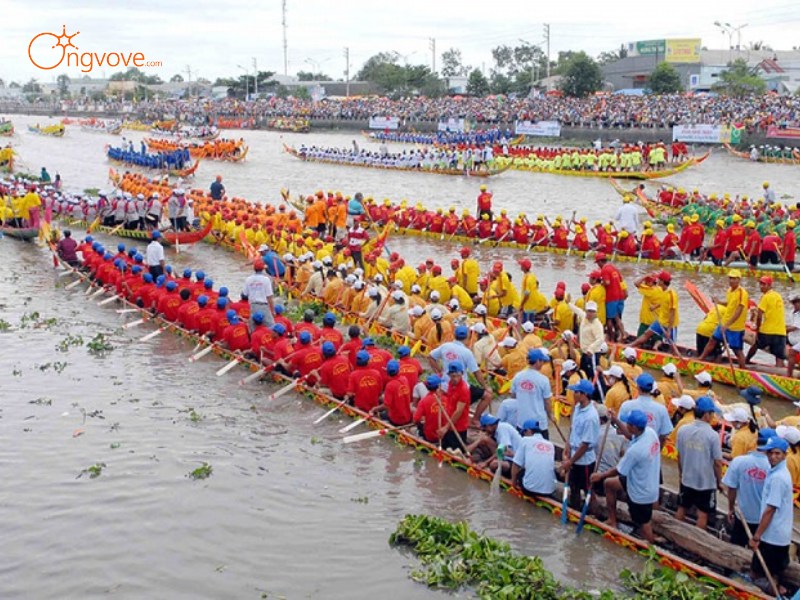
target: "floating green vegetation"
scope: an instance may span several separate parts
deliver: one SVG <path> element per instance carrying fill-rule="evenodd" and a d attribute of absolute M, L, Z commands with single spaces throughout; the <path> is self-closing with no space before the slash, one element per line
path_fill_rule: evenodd
<path fill-rule="evenodd" d="M 78 346 L 82 346 L 84 342 L 83 338 L 79 335 L 68 334 L 65 338 L 60 341 L 56 346 L 56 349 L 61 352 L 68 352 L 70 347 Z"/>
<path fill-rule="evenodd" d="M 0 332 L 5 332 L 11 330 L 11 324 L 7 321 L 3 319 L 0 319 Z"/>
<path fill-rule="evenodd" d="M 202 465 L 191 472 L 187 476 L 194 480 L 203 480 L 209 478 L 213 471 L 213 467 L 209 464 L 204 462 Z"/>
<path fill-rule="evenodd" d="M 197 413 L 193 408 L 189 411 L 188 415 L 190 420 L 195 423 L 202 421 L 204 418 L 201 414 Z"/>
<path fill-rule="evenodd" d="M 30 313 L 24 313 L 20 320 L 19 328 L 24 329 L 29 327 L 38 329 L 41 328 L 49 328 L 58 323 L 57 318 L 43 318 L 38 311 L 33 311 Z"/>
<path fill-rule="evenodd" d="M 92 339 L 92 340 L 86 343 L 89 353 L 95 355 L 102 355 L 111 351 L 115 348 L 107 339 L 103 333 L 97 333 Z"/>
<path fill-rule="evenodd" d="M 613 600 L 619 598 L 643 599 L 668 598 L 686 600 L 721 599 L 725 597 L 723 590 L 708 587 L 690 579 L 687 575 L 656 565 L 654 552 L 640 573 L 623 570 L 620 576 L 625 591 L 597 590 L 587 591 L 573 588 L 558 581 L 543 565 L 539 557 L 522 555 L 512 551 L 508 544 L 479 534 L 471 530 L 466 522 L 452 523 L 442 519 L 425 515 L 406 515 L 389 539 L 390 544 L 408 546 L 420 559 L 422 563 L 409 574 L 412 579 L 433 588 L 457 591 L 469 587 L 476 597 L 483 599 L 529 600 Z"/>
<path fill-rule="evenodd" d="M 82 470 L 79 474 L 77 478 L 79 478 L 88 473 L 90 479 L 94 479 L 100 476 L 103 470 L 107 465 L 101 462 L 93 465 L 87 468 Z"/>

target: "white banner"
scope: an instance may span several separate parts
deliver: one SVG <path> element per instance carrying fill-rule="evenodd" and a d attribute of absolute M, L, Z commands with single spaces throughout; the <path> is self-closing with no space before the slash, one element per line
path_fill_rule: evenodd
<path fill-rule="evenodd" d="M 464 132 L 466 129 L 465 118 L 449 118 L 449 119 L 438 122 L 437 129 L 440 132 Z"/>
<path fill-rule="evenodd" d="M 673 125 L 672 141 L 713 144 L 730 143 L 731 139 L 731 131 L 729 127 L 717 124 L 697 124 L 693 125 Z"/>
<path fill-rule="evenodd" d="M 398 130 L 400 121 L 398 117 L 385 117 L 381 116 L 379 117 L 371 117 L 369 120 L 369 129 L 382 130 L 386 129 L 393 130 Z"/>
<path fill-rule="evenodd" d="M 522 121 L 515 122 L 515 134 L 520 135 L 550 137 L 560 137 L 561 131 L 560 124 L 556 121 L 542 121 L 538 122 Z"/>

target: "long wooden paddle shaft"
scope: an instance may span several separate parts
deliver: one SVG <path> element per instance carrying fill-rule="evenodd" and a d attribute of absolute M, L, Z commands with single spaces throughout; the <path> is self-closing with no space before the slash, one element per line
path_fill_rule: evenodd
<path fill-rule="evenodd" d="M 437 392 L 436 396 L 438 407 L 439 405 L 440 414 L 444 414 L 445 417 L 450 427 L 454 433 L 461 447 L 465 454 L 465 458 L 469 458 L 469 453 L 463 440 L 457 430 L 448 412 L 444 408 L 439 394 Z"/>
<path fill-rule="evenodd" d="M 720 328 L 723 346 L 728 359 L 730 369 L 732 374 L 733 382 L 736 387 L 741 389 L 739 385 L 736 371 L 733 365 L 733 358 L 731 355 L 731 350 L 728 344 L 726 336 L 726 330 L 724 327 L 718 306 L 716 302 L 714 302 L 715 309 Z"/>
<path fill-rule="evenodd" d="M 576 527 L 576 534 L 580 534 L 583 528 L 591 501 L 592 493 L 591 483 L 588 488 L 579 520 L 579 521 Z M 592 474 L 596 473 L 598 470 L 604 450 L 609 430 L 611 426 L 611 422 L 609 420 L 606 424 L 604 432 L 598 452 L 596 456 L 596 459 Z"/>
<path fill-rule="evenodd" d="M 754 551 L 765 574 L 776 598 L 781 598 L 777 584 L 767 565 L 759 548 L 756 548 Z M 748 541 L 752 541 L 752 534 L 745 518 L 737 502 L 734 506 L 735 514 L 742 524 L 748 538 Z"/>

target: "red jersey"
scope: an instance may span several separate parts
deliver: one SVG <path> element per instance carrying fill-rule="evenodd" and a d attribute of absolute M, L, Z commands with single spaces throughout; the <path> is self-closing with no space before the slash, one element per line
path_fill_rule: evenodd
<path fill-rule="evenodd" d="M 625 299 L 625 294 L 622 287 L 622 278 L 618 270 L 611 263 L 607 263 L 601 268 L 602 281 L 606 291 L 606 301 L 609 302 L 620 301 Z"/>
<path fill-rule="evenodd" d="M 316 346 L 305 345 L 298 350 L 288 359 L 291 372 L 300 372 L 301 376 L 305 376 L 312 371 L 320 367 L 323 363 L 323 358 L 321 350 Z"/>
<path fill-rule="evenodd" d="M 266 335 L 262 337 L 262 347 L 264 352 L 265 358 L 275 361 L 283 359 L 292 354 L 294 350 L 293 346 L 288 338 L 284 337 L 274 337 L 270 339 Z"/>
<path fill-rule="evenodd" d="M 120 279 L 117 285 L 117 293 L 125 297 L 130 299 L 138 288 L 142 286 L 144 283 L 140 275 L 130 274 Z"/>
<path fill-rule="evenodd" d="M 576 234 L 572 242 L 572 246 L 575 250 L 582 251 L 588 251 L 590 247 L 588 237 L 586 233 Z"/>
<path fill-rule="evenodd" d="M 529 227 L 524 224 L 518 224 L 513 227 L 513 233 L 512 235 L 515 242 L 521 244 L 526 244 L 528 241 L 529 231 Z"/>
<path fill-rule="evenodd" d="M 421 399 L 416 408 L 413 417 L 415 423 L 423 423 L 423 436 L 429 442 L 434 443 L 438 443 L 439 439 L 437 431 L 441 427 L 447 423 L 446 419 L 441 415 L 436 392 L 429 392 L 426 396 Z"/>
<path fill-rule="evenodd" d="M 796 237 L 793 230 L 787 230 L 784 236 L 783 243 L 783 257 L 786 262 L 794 262 L 796 254 Z"/>
<path fill-rule="evenodd" d="M 151 308 L 157 309 L 162 297 L 164 297 L 167 293 L 166 289 L 163 286 L 159 288 L 157 284 L 154 290 L 150 293 L 149 304 L 145 304 L 146 308 Z"/>
<path fill-rule="evenodd" d="M 474 237 L 477 232 L 477 221 L 474 217 L 470 216 L 466 216 L 462 218 L 462 224 L 465 235 L 469 237 Z"/>
<path fill-rule="evenodd" d="M 299 323 L 295 327 L 294 333 L 297 338 L 302 331 L 308 331 L 312 338 L 312 340 L 316 340 L 320 337 L 321 329 L 313 323 L 309 323 L 304 321 Z"/>
<path fill-rule="evenodd" d="M 336 355 L 326 360 L 325 360 L 319 369 L 321 383 L 330 389 L 333 396 L 339 399 L 343 399 L 348 390 L 349 378 L 352 369 L 348 359 L 340 355 Z"/>
<path fill-rule="evenodd" d="M 487 191 L 484 191 L 478 196 L 477 201 L 479 211 L 490 211 L 492 206 L 492 194 Z"/>
<path fill-rule="evenodd" d="M 286 333 L 290 335 L 294 332 L 294 326 L 293 322 L 286 317 L 282 315 L 276 315 L 274 319 L 275 324 L 283 324 L 286 329 Z"/>
<path fill-rule="evenodd" d="M 459 224 L 459 218 L 455 215 L 450 215 L 445 219 L 443 231 L 449 235 L 454 233 L 457 231 Z"/>
<path fill-rule="evenodd" d="M 202 336 L 214 332 L 216 320 L 216 309 L 211 307 L 207 307 L 199 310 L 196 314 L 194 320 L 195 328 Z"/>
<path fill-rule="evenodd" d="M 378 405 L 378 400 L 382 391 L 382 376 L 377 370 L 367 367 L 359 367 L 350 373 L 348 380 L 348 384 L 347 393 L 353 395 L 356 407 L 367 412 Z"/>
<path fill-rule="evenodd" d="M 157 312 L 163 314 L 166 319 L 173 322 L 177 321 L 178 312 L 181 305 L 182 301 L 176 290 L 172 292 L 169 292 L 161 297 L 158 304 Z"/>
<path fill-rule="evenodd" d="M 343 343 L 343 338 L 342 334 L 339 330 L 334 327 L 329 327 L 323 326 L 320 332 L 319 338 L 320 337 L 324 343 L 324 341 L 329 341 L 333 343 L 337 351 L 339 350 Z"/>
<path fill-rule="evenodd" d="M 746 236 L 746 229 L 741 225 L 734 222 L 727 230 L 728 237 L 727 244 L 728 244 L 727 251 L 730 252 L 734 252 L 743 246 Z"/>
<path fill-rule="evenodd" d="M 447 392 L 445 394 L 445 407 L 449 415 L 453 416 L 459 404 L 463 403 L 464 406 L 460 416 L 453 423 L 457 431 L 461 432 L 468 430 L 470 417 L 469 410 L 471 399 L 471 395 L 469 386 L 463 378 L 458 385 L 453 385 L 453 381 L 450 381 Z"/>
<path fill-rule="evenodd" d="M 212 331 L 215 339 L 221 339 L 224 330 L 229 324 L 226 314 L 227 312 L 227 307 L 223 309 L 215 309 L 215 310 L 212 316 Z"/>
<path fill-rule="evenodd" d="M 558 248 L 563 249 L 567 249 L 569 245 L 568 236 L 568 230 L 562 227 L 558 227 L 553 229 L 552 236 L 552 245 Z"/>
<path fill-rule="evenodd" d="M 422 367 L 417 359 L 410 357 L 407 357 L 399 359 L 400 367 L 399 374 L 406 378 L 412 387 L 418 383 L 420 374 L 422 370 Z"/>
<path fill-rule="evenodd" d="M 487 219 L 483 219 L 478 222 L 477 228 L 478 232 L 478 238 L 485 239 L 490 237 L 492 233 L 493 225 L 491 221 Z"/>
<path fill-rule="evenodd" d="M 200 309 L 196 301 L 190 300 L 182 303 L 177 312 L 177 321 L 183 328 L 191 330 L 196 329 L 196 316 Z"/>
<path fill-rule="evenodd" d="M 442 233 L 444 226 L 444 217 L 439 214 L 435 214 L 430 218 L 429 231 L 436 233 Z"/>
<path fill-rule="evenodd" d="M 661 243 L 656 236 L 652 235 L 643 237 L 642 242 L 642 255 L 650 259 L 657 260 L 661 260 Z"/>
<path fill-rule="evenodd" d="M 228 348 L 233 351 L 245 351 L 250 349 L 250 342 L 247 323 L 239 322 L 235 324 L 229 324 L 223 331 L 221 341 L 225 342 Z"/>
<path fill-rule="evenodd" d="M 622 255 L 627 256 L 636 256 L 638 252 L 637 244 L 635 239 L 632 235 L 627 237 L 619 240 L 618 245 L 618 250 Z"/>
<path fill-rule="evenodd" d="M 396 426 L 404 425 L 410 423 L 412 419 L 411 408 L 411 388 L 408 381 L 404 376 L 398 375 L 390 379 L 385 388 L 383 402 L 387 409 L 389 421 Z"/>
<path fill-rule="evenodd" d="M 366 349 L 370 356 L 368 364 L 369 367 L 377 370 L 381 373 L 384 373 L 387 363 L 393 358 L 390 352 L 374 346 L 371 346 Z"/>
<path fill-rule="evenodd" d="M 269 340 L 273 333 L 271 329 L 263 325 L 257 325 L 250 335 L 250 339 L 251 343 L 250 348 L 251 352 L 257 356 L 259 356 L 264 342 Z"/>
<path fill-rule="evenodd" d="M 663 239 L 661 243 L 662 250 L 665 252 L 678 245 L 678 236 L 674 233 L 667 233 Z"/>
<path fill-rule="evenodd" d="M 710 252 L 713 257 L 718 260 L 723 260 L 725 257 L 725 253 L 728 246 L 727 239 L 727 230 L 719 229 L 712 240 L 712 246 Z"/>
<path fill-rule="evenodd" d="M 346 355 L 352 369 L 354 369 L 356 365 L 356 354 L 362 347 L 364 341 L 360 338 L 354 338 L 343 344 L 339 349 L 338 353 L 342 355 Z"/>
<path fill-rule="evenodd" d="M 748 237 L 745 243 L 744 250 L 745 253 L 748 257 L 753 256 L 759 256 L 761 252 L 762 248 L 762 240 L 760 234 L 754 230 Z"/>

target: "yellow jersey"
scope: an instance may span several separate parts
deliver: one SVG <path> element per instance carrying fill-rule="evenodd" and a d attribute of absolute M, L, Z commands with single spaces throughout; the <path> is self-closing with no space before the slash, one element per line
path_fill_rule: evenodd
<path fill-rule="evenodd" d="M 762 296 L 757 307 L 763 314 L 761 324 L 759 329 L 759 333 L 773 335 L 786 335 L 785 311 L 783 299 L 775 290 L 770 290 Z"/>
<path fill-rule="evenodd" d="M 478 289 L 478 280 L 480 276 L 480 268 L 477 261 L 471 258 L 464 259 L 458 268 L 456 276 L 458 278 L 458 282 L 469 294 L 473 295 L 477 293 Z"/>
<path fill-rule="evenodd" d="M 679 322 L 678 296 L 676 290 L 672 288 L 668 288 L 667 290 L 664 290 L 659 301 L 658 312 L 658 320 L 661 325 L 665 327 L 670 327 L 670 315 L 674 309 L 674 321 L 671 326 L 674 328 L 678 326 Z"/>
<path fill-rule="evenodd" d="M 605 287 L 601 284 L 597 284 L 592 286 L 586 296 L 586 302 L 593 301 L 597 304 L 598 308 L 597 313 L 597 317 L 604 326 L 606 322 L 606 292 Z"/>
<path fill-rule="evenodd" d="M 521 300 L 521 310 L 525 312 L 539 312 L 543 310 L 547 307 L 547 302 L 545 296 L 539 291 L 539 287 L 537 279 L 532 273 L 523 273 L 520 296 Z"/>
<path fill-rule="evenodd" d="M 730 444 L 731 448 L 731 457 L 734 458 L 748 453 L 752 450 L 756 449 L 758 436 L 757 432 L 751 432 L 748 424 L 741 427 L 732 435 Z"/>
<path fill-rule="evenodd" d="M 726 309 L 723 318 L 723 324 L 726 324 L 729 330 L 733 332 L 744 331 L 748 314 L 749 298 L 748 293 L 741 285 L 734 290 L 729 288 L 726 297 Z M 742 309 L 737 319 L 729 325 L 727 325 L 740 305 Z"/>
<path fill-rule="evenodd" d="M 657 307 L 661 305 L 662 301 L 663 290 L 656 285 L 640 285 L 637 289 L 643 298 L 639 318 L 640 323 L 648 326 L 655 322 L 657 317 Z"/>

